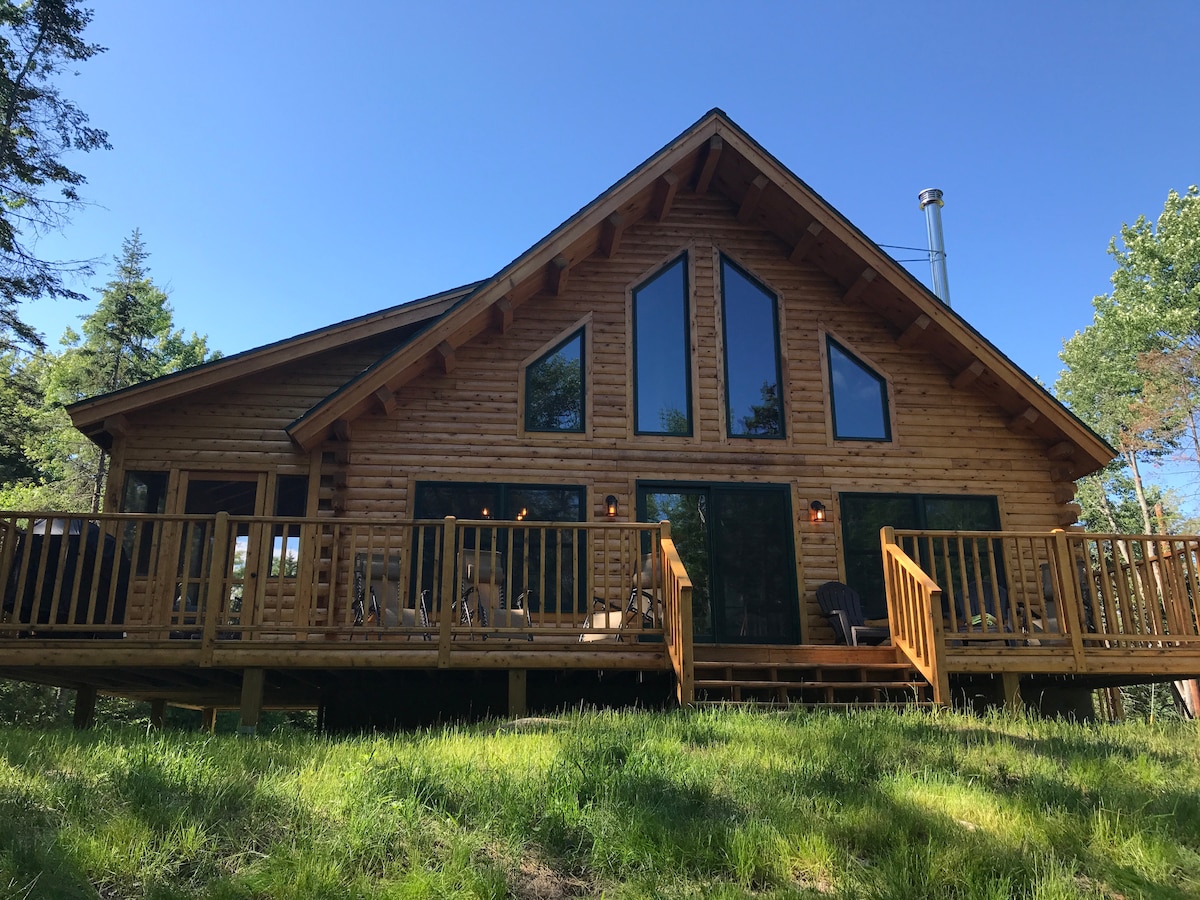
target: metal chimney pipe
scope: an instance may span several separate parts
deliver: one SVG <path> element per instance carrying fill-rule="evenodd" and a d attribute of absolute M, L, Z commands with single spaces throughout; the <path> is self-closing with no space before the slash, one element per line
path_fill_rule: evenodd
<path fill-rule="evenodd" d="M 943 205 L 941 189 L 930 188 L 920 192 L 919 197 L 920 206 L 925 211 L 928 236 L 930 261 L 934 294 L 946 305 L 950 306 L 944 240 L 940 213 L 940 209 Z"/>

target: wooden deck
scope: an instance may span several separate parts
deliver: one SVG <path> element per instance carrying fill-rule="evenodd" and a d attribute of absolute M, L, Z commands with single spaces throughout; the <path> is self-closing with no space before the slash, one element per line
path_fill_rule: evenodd
<path fill-rule="evenodd" d="M 1058 531 L 1049 533 L 900 531 L 884 528 L 881 534 L 889 615 L 894 644 L 932 684 L 936 702 L 948 703 L 951 677 L 982 672 L 1002 676 L 1011 701 L 1023 675 L 1070 675 L 1085 683 L 1194 678 L 1200 673 L 1200 537 L 1098 534 Z"/>
<path fill-rule="evenodd" d="M 317 706 L 329 672 L 505 672 L 511 711 L 521 712 L 528 673 L 581 671 L 649 673 L 670 676 L 675 702 L 741 701 L 792 703 L 949 702 L 952 678 L 982 674 L 1000 676 L 1011 699 L 1023 677 L 1058 675 L 1100 681 L 1193 677 L 1200 673 L 1200 538 L 1005 532 L 882 532 L 891 648 L 693 644 L 690 584 L 666 524 L 552 523 L 441 520 L 384 522 L 341 519 L 0 512 L 0 585 L 4 586 L 0 676 L 189 706 L 239 708 L 251 728 L 261 708 Z"/>

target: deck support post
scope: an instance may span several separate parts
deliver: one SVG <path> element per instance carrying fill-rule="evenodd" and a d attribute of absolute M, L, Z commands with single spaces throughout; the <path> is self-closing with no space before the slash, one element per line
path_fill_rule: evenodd
<path fill-rule="evenodd" d="M 82 685 L 77 689 L 73 719 L 73 727 L 78 730 L 90 729 L 94 723 L 95 709 L 97 697 L 97 689 L 91 685 Z"/>
<path fill-rule="evenodd" d="M 216 721 L 216 707 L 206 707 L 201 710 L 201 731 L 208 733 L 215 733 Z"/>
<path fill-rule="evenodd" d="M 260 668 L 248 668 L 243 670 L 238 733 L 245 735 L 255 735 L 260 720 L 263 700 L 264 684 L 264 670 Z"/>
<path fill-rule="evenodd" d="M 527 669 L 510 669 L 508 673 L 508 716 L 515 718 L 524 717 L 527 713 Z"/>
<path fill-rule="evenodd" d="M 1020 690 L 1020 674 L 1015 672 L 1004 672 L 1001 676 L 1004 698 L 1005 710 L 1011 714 L 1017 714 L 1023 709 L 1023 705 Z"/>
<path fill-rule="evenodd" d="M 150 728 L 157 730 L 161 730 L 165 727 L 166 699 L 152 699 L 149 720 Z"/>

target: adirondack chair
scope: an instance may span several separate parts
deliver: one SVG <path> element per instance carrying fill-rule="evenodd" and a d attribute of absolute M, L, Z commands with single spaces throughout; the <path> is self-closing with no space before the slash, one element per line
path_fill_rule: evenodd
<path fill-rule="evenodd" d="M 890 639 L 890 629 L 886 626 L 876 626 L 866 625 L 859 594 L 852 588 L 840 582 L 826 582 L 817 589 L 816 594 L 821 611 L 828 617 L 839 641 L 851 646 L 878 644 Z"/>

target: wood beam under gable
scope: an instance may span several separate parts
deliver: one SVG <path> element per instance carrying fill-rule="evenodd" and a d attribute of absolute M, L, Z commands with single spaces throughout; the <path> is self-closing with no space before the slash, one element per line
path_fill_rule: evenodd
<path fill-rule="evenodd" d="M 749 222 L 758 209 L 769 181 L 766 175 L 760 174 L 755 177 L 743 198 L 737 214 L 737 220 L 744 224 Z"/>
<path fill-rule="evenodd" d="M 695 189 L 695 194 L 704 194 L 708 191 L 724 146 L 724 141 L 719 135 L 713 135 L 708 142 L 704 160 L 697 178 Z"/>
<path fill-rule="evenodd" d="M 903 347 L 910 347 L 921 341 L 927 334 L 932 320 L 927 314 L 920 314 L 897 338 L 897 343 Z"/>
<path fill-rule="evenodd" d="M 103 420 L 103 430 L 115 438 L 125 436 L 128 432 L 129 423 L 125 415 L 121 414 L 107 417 Z"/>
<path fill-rule="evenodd" d="M 877 276 L 876 271 L 869 267 L 863 269 L 859 276 L 844 293 L 842 299 L 844 303 L 849 303 L 858 299 L 871 285 Z"/>
<path fill-rule="evenodd" d="M 393 392 L 384 385 L 373 393 L 378 402 L 382 410 L 386 415 L 390 415 L 394 413 L 398 404 L 397 398 Z"/>
<path fill-rule="evenodd" d="M 955 389 L 962 390 L 966 388 L 979 379 L 985 370 L 985 366 L 980 360 L 976 359 L 951 379 L 951 384 Z"/>
<path fill-rule="evenodd" d="M 1054 494 L 1055 502 L 1059 504 L 1064 504 L 1074 501 L 1076 494 L 1076 485 L 1072 482 L 1061 482 L 1054 485 Z"/>
<path fill-rule="evenodd" d="M 789 257 L 789 261 L 794 264 L 801 263 L 816 247 L 819 239 L 825 227 L 814 221 L 808 225 L 804 232 L 793 248 Z"/>
<path fill-rule="evenodd" d="M 561 296 L 567 286 L 570 267 L 570 260 L 564 256 L 556 256 L 547 267 L 548 289 L 550 294 L 555 297 Z"/>
<path fill-rule="evenodd" d="M 612 258 L 618 251 L 627 224 L 625 219 L 619 212 L 615 212 L 604 220 L 601 229 L 599 248 L 602 254 L 607 258 Z"/>
<path fill-rule="evenodd" d="M 514 309 L 510 299 L 506 296 L 496 301 L 492 308 L 492 323 L 495 330 L 502 334 L 506 334 L 513 324 Z"/>
<path fill-rule="evenodd" d="M 1076 448 L 1074 444 L 1068 441 L 1061 441 L 1051 446 L 1046 453 L 1047 458 L 1053 460 L 1072 460 L 1075 456 L 1076 452 Z"/>
<path fill-rule="evenodd" d="M 1007 424 L 1007 428 L 1011 431 L 1016 432 L 1024 432 L 1029 430 L 1037 421 L 1041 415 L 1031 406 L 1025 408 L 1022 412 L 1011 418 Z"/>
<path fill-rule="evenodd" d="M 658 222 L 666 218 L 674 201 L 678 188 L 679 178 L 673 171 L 667 171 L 655 182 L 651 205 L 651 213 Z"/>
<path fill-rule="evenodd" d="M 450 374 L 455 368 L 457 364 L 456 357 L 456 349 L 447 341 L 442 341 L 435 350 L 443 374 Z"/>
<path fill-rule="evenodd" d="M 352 438 L 352 427 L 350 421 L 343 418 L 335 421 L 332 426 L 331 430 L 334 438 L 339 441 L 346 442 L 350 442 Z"/>
<path fill-rule="evenodd" d="M 1073 525 L 1078 521 L 1082 514 L 1082 508 L 1080 504 L 1076 502 L 1064 503 L 1058 519 L 1059 524 L 1065 526 Z"/>

